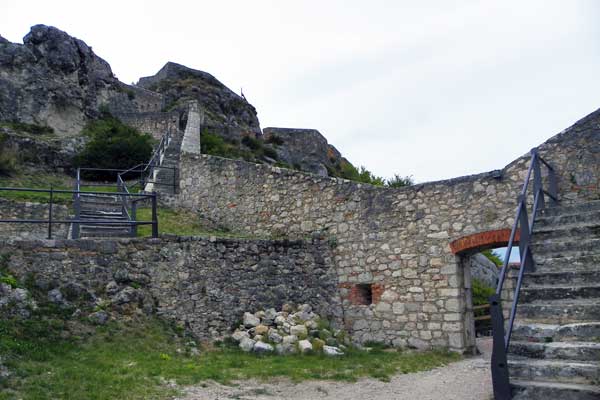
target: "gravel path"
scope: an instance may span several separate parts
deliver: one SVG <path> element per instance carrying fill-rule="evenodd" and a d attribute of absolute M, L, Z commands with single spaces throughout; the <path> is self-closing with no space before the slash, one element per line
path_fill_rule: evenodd
<path fill-rule="evenodd" d="M 175 400 L 272 400 L 276 399 L 297 400 L 331 399 L 344 400 L 491 400 L 492 396 L 489 363 L 491 344 L 487 338 L 477 343 L 483 355 L 462 360 L 441 368 L 424 372 L 394 376 L 389 383 L 371 379 L 362 379 L 355 383 L 323 381 L 307 381 L 297 384 L 285 380 L 265 382 L 251 381 L 237 382 L 236 386 L 225 386 L 214 383 L 186 388 L 184 396 Z"/>

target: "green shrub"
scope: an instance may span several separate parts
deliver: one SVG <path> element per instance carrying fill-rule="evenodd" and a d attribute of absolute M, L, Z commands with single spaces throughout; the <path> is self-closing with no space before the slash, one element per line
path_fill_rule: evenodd
<path fill-rule="evenodd" d="M 6 136 L 0 133 L 0 176 L 10 176 L 15 172 L 17 163 L 17 159 L 14 151 L 9 149 L 4 146 L 4 141 L 6 140 Z"/>
<path fill-rule="evenodd" d="M 278 155 L 276 151 L 273 149 L 269 147 L 265 147 L 264 146 L 263 151 L 264 156 L 268 157 L 274 160 L 276 160 L 278 159 Z"/>
<path fill-rule="evenodd" d="M 414 182 L 411 176 L 409 176 L 403 177 L 397 174 L 396 174 L 391 178 L 386 180 L 385 184 L 387 187 L 396 188 L 401 187 L 410 186 L 414 185 Z"/>
<path fill-rule="evenodd" d="M 376 176 L 369 171 L 363 166 L 358 169 L 348 162 L 343 159 L 339 166 L 339 171 L 337 175 L 334 170 L 334 175 L 342 178 L 358 182 L 370 184 L 377 186 L 384 186 L 384 179 L 380 177 Z"/>
<path fill-rule="evenodd" d="M 244 136 L 241 141 L 241 143 L 252 150 L 258 150 L 262 148 L 263 147 L 262 143 L 259 139 L 251 137 L 252 136 Z"/>
<path fill-rule="evenodd" d="M 124 170 L 139 164 L 146 163 L 151 157 L 153 145 L 152 137 L 124 124 L 119 120 L 107 113 L 103 113 L 101 118 L 90 123 L 85 127 L 82 133 L 90 138 L 84 149 L 74 160 L 74 165 L 80 167 L 114 169 Z M 87 172 L 84 178 L 94 180 L 113 180 L 116 174 L 107 172 Z"/>
<path fill-rule="evenodd" d="M 497 266 L 503 266 L 503 261 L 497 253 L 496 254 L 494 250 L 483 250 L 485 251 L 480 252 Z"/>
<path fill-rule="evenodd" d="M 267 143 L 277 145 L 281 145 L 285 142 L 284 141 L 282 138 L 275 134 L 273 134 L 269 136 L 269 137 L 266 141 Z"/>
<path fill-rule="evenodd" d="M 495 289 L 486 285 L 486 284 L 475 278 L 472 278 L 472 299 L 474 305 L 483 305 L 489 303 L 489 297 L 495 293 Z"/>
<path fill-rule="evenodd" d="M 54 134 L 54 129 L 51 127 L 42 125 L 32 124 L 15 121 L 11 122 L 2 123 L 2 124 L 18 132 L 31 133 L 29 134 L 37 135 L 50 134 Z"/>

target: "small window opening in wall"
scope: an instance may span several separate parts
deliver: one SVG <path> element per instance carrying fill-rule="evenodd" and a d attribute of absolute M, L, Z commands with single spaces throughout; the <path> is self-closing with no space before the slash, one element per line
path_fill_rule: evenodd
<path fill-rule="evenodd" d="M 368 305 L 372 304 L 372 284 L 357 284 L 356 287 L 356 293 L 355 300 L 357 304 L 362 305 Z"/>

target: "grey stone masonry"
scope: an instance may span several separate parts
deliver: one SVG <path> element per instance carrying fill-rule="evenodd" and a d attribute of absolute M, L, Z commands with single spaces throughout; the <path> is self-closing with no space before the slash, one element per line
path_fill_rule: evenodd
<path fill-rule="evenodd" d="M 148 238 L 104 240 L 0 241 L 0 253 L 9 255 L 8 269 L 17 279 L 33 281 L 39 290 L 51 292 L 54 297 L 58 291 L 68 298 L 71 293 L 77 293 L 76 299 L 87 299 L 87 304 L 75 304 L 85 312 L 92 311 L 97 304 L 109 304 L 108 310 L 118 317 L 119 313 L 133 312 L 137 309 L 156 314 L 183 327 L 197 337 L 203 339 L 216 339 L 229 335 L 247 309 L 281 308 L 285 303 L 307 303 L 321 316 L 331 320 L 335 326 L 340 326 L 341 313 L 336 295 L 336 280 L 329 243 L 318 238 L 296 241 L 248 239 L 226 239 L 211 237 L 164 237 L 159 239 Z"/>
<path fill-rule="evenodd" d="M 181 152 L 189 154 L 201 154 L 200 139 L 200 127 L 203 121 L 203 117 L 199 109 L 197 102 L 190 102 L 189 106 L 187 122 L 181 147 Z"/>
<path fill-rule="evenodd" d="M 49 208 L 48 204 L 28 202 L 21 202 L 0 198 L 0 219 L 11 220 L 21 219 L 36 220 L 47 220 L 49 215 Z M 48 225 L 44 223 L 21 224 L 13 223 L 0 223 L 0 239 L 4 238 L 19 239 L 43 239 L 47 238 L 48 232 Z M 53 204 L 53 219 L 67 220 L 69 217 L 68 206 Z M 53 224 L 53 238 L 66 238 L 69 226 L 68 224 Z"/>
<path fill-rule="evenodd" d="M 334 257 L 340 294 L 343 302 L 346 327 L 356 342 L 375 340 L 395 345 L 422 348 L 441 346 L 464 352 L 472 342 L 468 330 L 467 302 L 460 254 L 455 254 L 448 244 L 467 236 L 491 231 L 508 230 L 512 227 L 517 198 L 527 171 L 530 155 L 526 154 L 501 170 L 471 176 L 395 189 L 383 188 L 277 168 L 204 155 L 183 154 L 180 163 L 180 193 L 174 201 L 176 206 L 193 210 L 217 226 L 250 234 L 281 234 L 293 237 L 319 232 L 327 236 L 334 245 Z M 538 147 L 539 153 L 556 169 L 559 179 L 559 197 L 564 204 L 598 198 L 600 173 L 600 111 L 597 111 Z"/>

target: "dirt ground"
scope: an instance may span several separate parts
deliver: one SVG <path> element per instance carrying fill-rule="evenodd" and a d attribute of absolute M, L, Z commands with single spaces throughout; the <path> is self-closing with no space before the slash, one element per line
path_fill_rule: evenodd
<path fill-rule="evenodd" d="M 488 338 L 478 341 L 478 347 L 483 354 L 479 356 L 467 358 L 444 367 L 424 372 L 394 376 L 389 383 L 371 379 L 362 379 L 354 383 L 323 381 L 307 381 L 296 384 L 286 380 L 271 381 L 267 383 L 255 381 L 246 381 L 238 382 L 233 386 L 226 386 L 214 383 L 186 388 L 183 396 L 174 400 L 273 400 L 277 399 L 296 400 L 330 399 L 345 400 L 492 400 L 491 379 L 489 365 L 491 343 Z"/>

